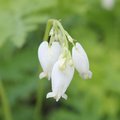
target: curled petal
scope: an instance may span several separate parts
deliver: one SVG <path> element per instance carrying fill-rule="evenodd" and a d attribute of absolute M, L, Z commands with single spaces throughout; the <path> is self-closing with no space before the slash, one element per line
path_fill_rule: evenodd
<path fill-rule="evenodd" d="M 48 75 L 44 72 L 41 72 L 39 75 L 40 80 L 41 79 L 47 76 Z"/>

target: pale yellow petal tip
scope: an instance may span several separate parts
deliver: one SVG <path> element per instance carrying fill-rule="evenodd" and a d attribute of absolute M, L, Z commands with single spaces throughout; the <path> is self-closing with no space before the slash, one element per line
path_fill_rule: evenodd
<path fill-rule="evenodd" d="M 48 75 L 44 72 L 43 72 L 39 74 L 39 78 L 42 79 L 46 77 Z"/>
<path fill-rule="evenodd" d="M 52 98 L 53 97 L 56 101 L 57 103 L 59 101 L 60 97 L 56 96 L 53 92 L 49 92 L 46 97 L 47 98 Z"/>
<path fill-rule="evenodd" d="M 79 75 L 85 80 L 88 79 L 90 79 L 92 78 L 92 72 L 90 71 L 86 72 L 88 73 L 83 73 Z"/>
<path fill-rule="evenodd" d="M 68 96 L 65 94 L 63 94 L 62 97 L 63 98 L 66 100 L 67 100 Z"/>
<path fill-rule="evenodd" d="M 88 71 L 88 78 L 91 79 L 92 77 L 92 72 L 90 71 Z"/>
<path fill-rule="evenodd" d="M 54 97 L 56 100 L 57 103 L 61 97 L 62 96 L 58 95 Z M 66 101 L 67 99 L 68 98 L 66 94 L 63 94 L 62 97 L 62 99 L 63 97 Z"/>
<path fill-rule="evenodd" d="M 56 95 L 52 92 L 49 92 L 46 97 L 47 98 L 52 98 L 53 97 L 56 101 L 57 103 L 61 97 L 60 95 Z M 68 96 L 65 94 L 63 94 L 62 97 L 63 98 L 66 100 L 67 100 Z"/>
<path fill-rule="evenodd" d="M 56 102 L 58 102 L 60 98 L 58 98 L 56 99 L 55 97 Z"/>
<path fill-rule="evenodd" d="M 55 97 L 55 94 L 53 92 L 49 92 L 46 97 L 47 98 Z"/>

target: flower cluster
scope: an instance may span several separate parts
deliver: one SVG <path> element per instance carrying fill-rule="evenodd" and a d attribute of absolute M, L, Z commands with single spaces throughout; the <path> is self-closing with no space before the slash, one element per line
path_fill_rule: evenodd
<path fill-rule="evenodd" d="M 78 71 L 79 75 L 84 79 L 87 79 L 92 77 L 92 73 L 89 69 L 89 63 L 87 55 L 80 43 L 76 42 L 64 29 L 59 21 L 55 20 L 50 20 L 48 23 L 46 30 L 44 39 L 46 39 L 40 45 L 38 49 L 38 56 L 43 72 L 39 74 L 40 79 L 47 77 L 49 81 L 50 80 L 51 80 L 52 88 L 52 92 L 49 92 L 46 97 L 48 98 L 52 97 L 56 99 L 57 102 L 61 97 L 65 99 L 67 99 L 67 95 L 65 93 L 73 77 L 74 73 L 74 68 Z M 72 51 L 72 56 L 69 48 L 69 44 L 70 42 L 73 46 Z"/>

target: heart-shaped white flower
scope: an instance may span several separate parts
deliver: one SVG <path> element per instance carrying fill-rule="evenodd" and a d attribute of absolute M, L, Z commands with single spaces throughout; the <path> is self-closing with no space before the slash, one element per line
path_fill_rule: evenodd
<path fill-rule="evenodd" d="M 40 78 L 41 79 L 45 77 L 48 77 L 49 81 L 51 77 L 51 74 L 53 66 L 58 59 L 59 56 L 61 52 L 61 47 L 59 43 L 60 42 L 53 42 L 52 45 L 49 46 L 47 41 L 45 41 L 41 43 L 38 49 L 38 57 L 43 70 L 42 74 L 41 72 L 39 76 Z"/>
<path fill-rule="evenodd" d="M 91 78 L 92 77 L 92 73 L 89 69 L 89 63 L 87 55 L 82 46 L 78 43 L 76 43 L 76 44 L 72 49 L 72 57 L 74 65 L 76 69 L 79 73 L 82 78 L 84 79 Z"/>
<path fill-rule="evenodd" d="M 60 69 L 61 63 L 63 63 L 64 60 L 60 59 L 55 63 L 55 64 L 52 71 L 52 82 L 51 80 L 52 84 L 52 92 L 51 92 L 47 94 L 47 98 L 54 97 L 56 100 L 57 101 L 61 98 L 59 97 L 64 97 L 62 98 L 67 99 L 67 94 L 66 96 L 65 92 L 67 89 L 73 77 L 74 73 L 74 67 L 69 64 L 69 62 L 66 62 L 65 66 L 66 66 L 64 70 Z"/>

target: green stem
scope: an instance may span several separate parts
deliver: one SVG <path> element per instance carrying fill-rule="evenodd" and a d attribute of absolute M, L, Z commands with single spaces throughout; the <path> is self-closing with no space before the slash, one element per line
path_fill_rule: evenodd
<path fill-rule="evenodd" d="M 74 42 L 74 41 L 70 35 L 69 35 L 67 31 L 65 31 L 65 33 L 67 37 L 69 42 L 72 43 L 73 47 L 75 45 Z"/>
<path fill-rule="evenodd" d="M 60 22 L 56 20 L 57 24 L 61 30 L 62 33 L 65 41 L 65 45 L 67 46 L 68 49 L 68 43 L 65 33 L 65 31 Z"/>
<path fill-rule="evenodd" d="M 0 93 L 2 105 L 4 113 L 4 116 L 5 120 L 12 120 L 12 117 L 9 104 L 8 100 L 6 96 L 4 88 L 1 80 L 0 81 Z"/>
<path fill-rule="evenodd" d="M 48 20 L 45 31 L 44 38 L 42 38 L 46 41 L 48 41 L 49 33 L 51 28 L 53 24 L 53 21 L 55 20 L 51 19 L 49 20 Z"/>
<path fill-rule="evenodd" d="M 38 83 L 37 90 L 36 101 L 35 114 L 35 120 L 37 120 L 41 119 L 41 110 L 40 110 L 42 106 L 41 105 L 41 97 L 43 96 L 40 96 L 41 86 L 39 84 L 41 83 Z"/>
<path fill-rule="evenodd" d="M 36 100 L 35 113 L 35 120 L 43 120 L 44 119 L 42 113 L 42 105 L 44 92 L 45 88 L 45 84 L 44 83 L 43 85 L 41 80 L 38 80 L 37 91 Z"/>

